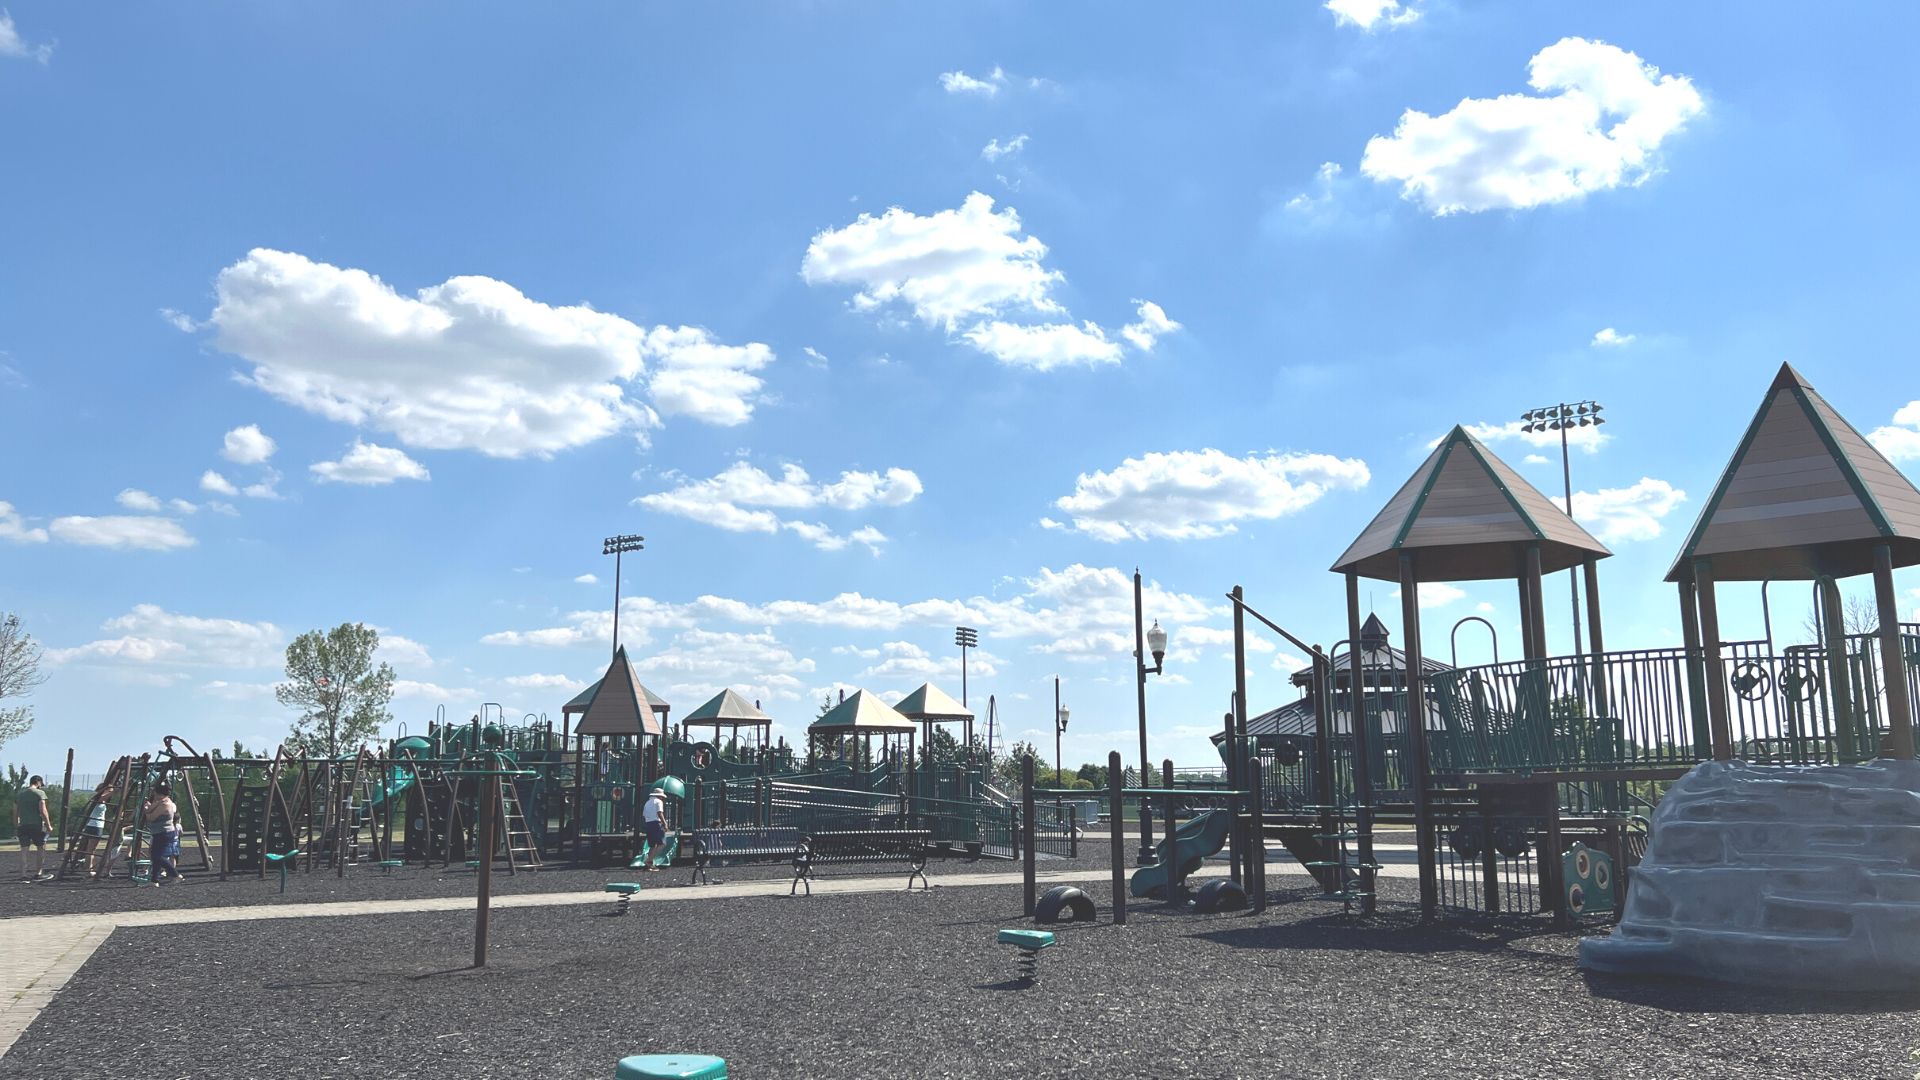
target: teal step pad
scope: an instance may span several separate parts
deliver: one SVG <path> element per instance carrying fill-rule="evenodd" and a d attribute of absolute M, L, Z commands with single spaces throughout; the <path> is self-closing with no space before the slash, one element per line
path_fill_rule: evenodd
<path fill-rule="evenodd" d="M 1034 951 L 1055 945 L 1055 935 L 1051 932 L 1020 929 L 1000 929 L 997 934 L 997 943 L 1014 946 L 1027 951 Z"/>
<path fill-rule="evenodd" d="M 637 1055 L 624 1058 L 619 1062 L 615 1076 L 617 1080 L 725 1080 L 728 1076 L 726 1062 L 721 1058 L 704 1055 Z"/>
<path fill-rule="evenodd" d="M 609 882 L 604 885 L 603 891 L 610 893 L 617 893 L 630 895 L 641 890 L 643 886 L 639 883 L 629 882 Z"/>

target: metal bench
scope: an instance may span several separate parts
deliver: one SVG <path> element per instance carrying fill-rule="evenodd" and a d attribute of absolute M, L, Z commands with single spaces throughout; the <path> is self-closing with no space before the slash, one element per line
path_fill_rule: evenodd
<path fill-rule="evenodd" d="M 905 862 L 910 868 L 906 889 L 912 891 L 916 878 L 924 890 L 931 887 L 925 873 L 930 837 L 930 830 L 894 829 L 873 829 L 869 830 L 820 831 L 807 835 L 792 852 L 794 875 L 789 894 L 793 895 L 803 882 L 807 887 L 806 895 L 811 895 L 811 882 L 816 866 L 846 863 L 875 862 Z"/>
<path fill-rule="evenodd" d="M 724 866 L 736 863 L 785 860 L 793 857 L 803 838 L 801 830 L 794 827 L 763 827 L 747 825 L 696 829 L 691 833 L 690 841 L 693 869 L 690 885 L 711 882 L 706 870 L 713 864 Z"/>

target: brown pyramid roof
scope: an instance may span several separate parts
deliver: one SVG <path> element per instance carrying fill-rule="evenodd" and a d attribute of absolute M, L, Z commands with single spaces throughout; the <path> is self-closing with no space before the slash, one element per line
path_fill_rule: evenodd
<path fill-rule="evenodd" d="M 1540 542 L 1542 571 L 1550 574 L 1612 553 L 1463 427 L 1455 426 L 1332 567 L 1333 571 L 1398 582 L 1401 551 L 1419 551 L 1418 574 L 1421 582 L 1512 578 L 1518 574 L 1518 545 Z"/>
<path fill-rule="evenodd" d="M 634 675 L 625 651 L 621 646 L 601 680 L 581 696 L 591 693 L 581 710 L 582 715 L 574 730 L 579 735 L 619 735 L 624 736 L 661 735 L 662 723 L 654 714 L 664 708 L 641 709 L 641 701 L 652 699 Z"/>
<path fill-rule="evenodd" d="M 753 703 L 740 694 L 729 688 L 725 689 L 684 717 L 682 724 L 709 724 L 717 722 L 722 724 L 757 725 L 771 724 L 771 718 Z"/>
<path fill-rule="evenodd" d="M 857 690 L 836 706 L 809 725 L 809 732 L 834 733 L 868 733 L 917 732 L 919 727 L 867 690 Z"/>
<path fill-rule="evenodd" d="M 911 719 L 926 721 L 955 720 L 970 720 L 974 718 L 974 714 L 946 693 L 929 682 L 923 684 L 894 706 L 895 711 Z"/>
<path fill-rule="evenodd" d="M 1669 582 L 1690 579 L 1695 556 L 1711 556 L 1716 580 L 1808 579 L 1822 574 L 1843 577 L 1871 572 L 1874 545 L 1891 542 L 1895 567 L 1920 564 L 1920 491 L 1823 399 L 1790 364 L 1783 364 L 1668 574 Z"/>

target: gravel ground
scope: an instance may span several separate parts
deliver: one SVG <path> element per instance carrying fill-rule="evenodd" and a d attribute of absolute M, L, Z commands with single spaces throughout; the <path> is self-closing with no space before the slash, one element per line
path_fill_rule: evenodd
<path fill-rule="evenodd" d="M 1506 1078 L 1579 1077 L 1907 1080 L 1920 996 L 1822 996 L 1583 976 L 1572 963 L 1576 939 L 1534 920 L 1420 926 L 1404 883 L 1387 881 L 1381 915 L 1362 923 L 1305 890 L 1278 890 L 1268 913 L 1197 916 L 1138 906 L 1128 927 L 1108 924 L 1105 887 L 1092 887 L 1103 921 L 1061 929 L 1062 946 L 1042 956 L 1038 984 L 1017 984 L 1011 950 L 993 944 L 995 928 L 1022 925 L 1018 888 L 1003 886 L 794 899 L 767 897 L 635 906 L 629 918 L 610 918 L 600 906 L 497 912 L 489 969 L 466 973 L 471 929 L 464 916 L 410 915 L 119 929 L 0 1064 L 0 1077 L 141 1076 L 160 1080 L 241 1077 L 607 1078 L 623 1054 L 691 1050 L 729 1058 L 736 1077 L 1099 1077 Z"/>

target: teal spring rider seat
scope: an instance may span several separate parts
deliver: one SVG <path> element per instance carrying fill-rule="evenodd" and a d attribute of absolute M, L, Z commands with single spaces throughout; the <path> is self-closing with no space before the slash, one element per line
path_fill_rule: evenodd
<path fill-rule="evenodd" d="M 721 1058 L 705 1055 L 673 1054 L 669 1055 L 638 1055 L 626 1057 L 619 1062 L 615 1076 L 616 1080 L 726 1080 L 728 1074 L 726 1062 Z"/>
<path fill-rule="evenodd" d="M 289 867 L 290 862 L 302 853 L 294 850 L 283 853 L 266 853 L 265 858 L 270 864 L 276 867 L 279 873 L 279 892 L 282 896 L 285 892 Z"/>

